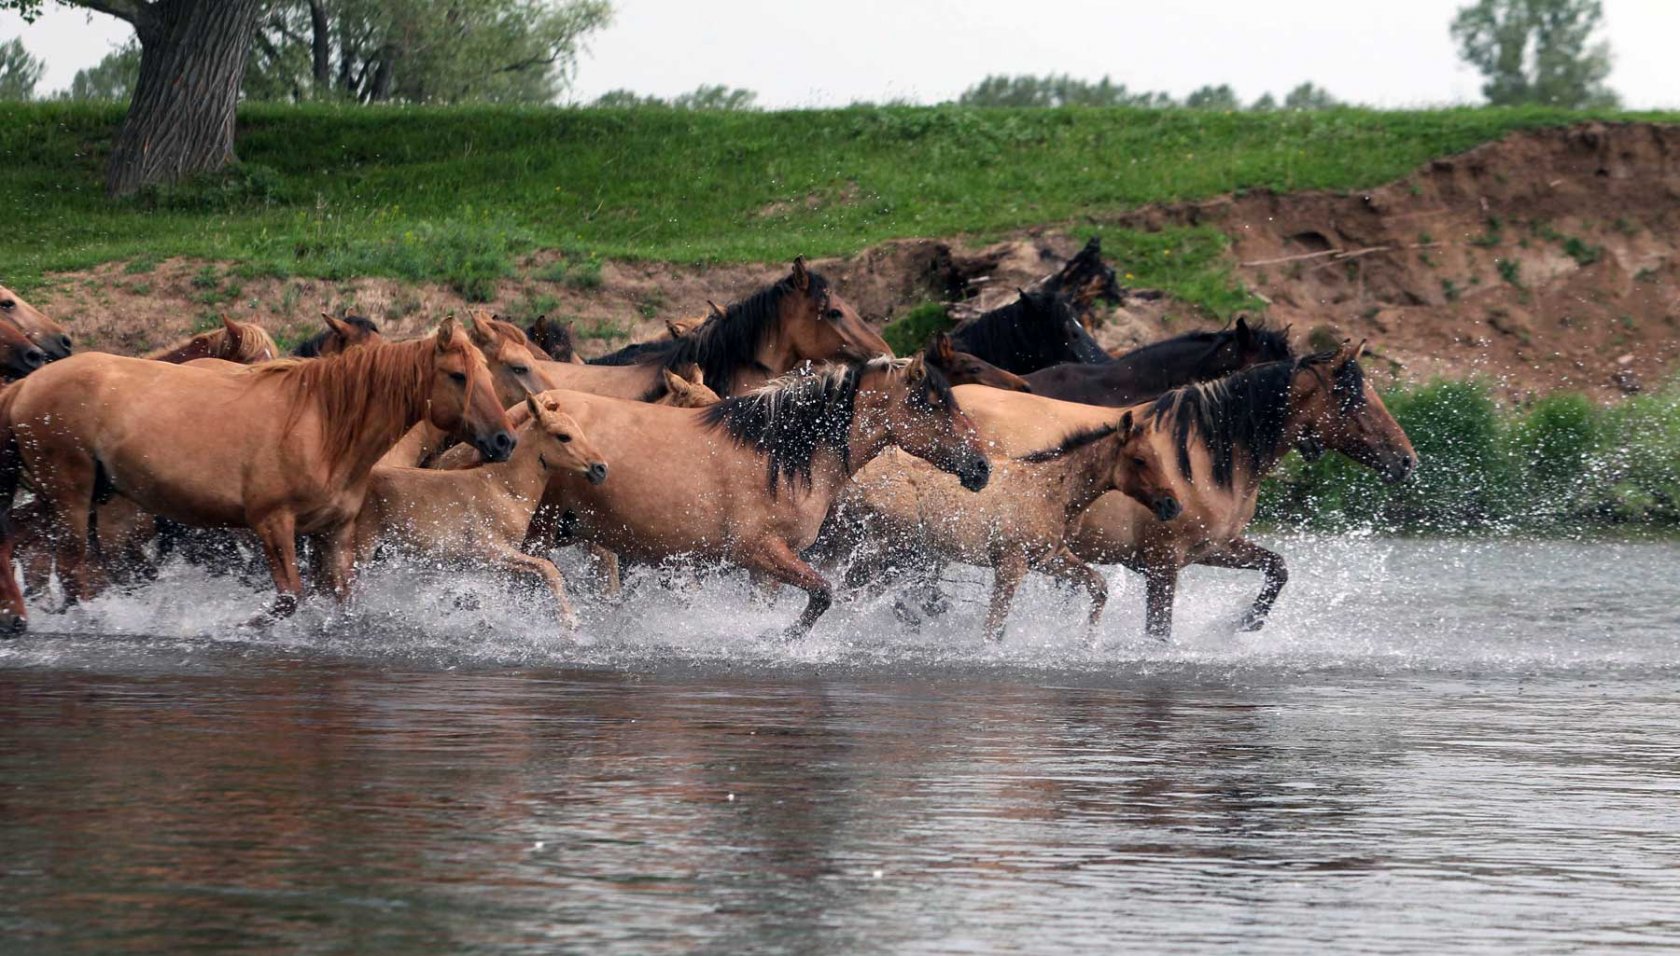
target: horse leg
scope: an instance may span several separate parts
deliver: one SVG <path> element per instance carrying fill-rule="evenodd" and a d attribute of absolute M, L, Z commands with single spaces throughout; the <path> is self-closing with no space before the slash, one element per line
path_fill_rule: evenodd
<path fill-rule="evenodd" d="M 1026 557 L 1018 551 L 1012 549 L 1003 552 L 993 562 L 994 584 L 985 625 L 985 637 L 993 642 L 1002 640 L 1006 620 L 1015 594 L 1028 569 Z"/>
<path fill-rule="evenodd" d="M 259 537 L 277 592 L 277 599 L 268 613 L 253 620 L 252 624 L 262 624 L 289 617 L 295 612 L 302 593 L 302 585 L 297 564 L 295 528 L 295 518 L 289 511 L 274 512 L 250 523 L 252 529 Z"/>
<path fill-rule="evenodd" d="M 24 594 L 38 595 L 48 586 L 54 563 L 50 537 L 50 513 L 41 499 L 37 499 L 11 511 L 13 555 L 21 555 Z"/>
<path fill-rule="evenodd" d="M 1162 642 L 1171 641 L 1174 599 L 1179 568 L 1176 564 L 1152 564 L 1145 568 L 1146 592 L 1146 628 L 1148 635 Z"/>
<path fill-rule="evenodd" d="M 750 572 L 758 572 L 780 583 L 789 584 L 807 592 L 809 596 L 808 603 L 797 622 L 787 629 L 787 636 L 791 639 L 805 636 L 815 622 L 832 604 L 832 589 L 828 582 L 797 555 L 785 541 L 773 538 L 763 542 L 757 547 L 745 553 L 738 562 Z"/>
<path fill-rule="evenodd" d="M 1199 559 L 1196 563 L 1223 568 L 1261 571 L 1264 576 L 1263 588 L 1239 624 L 1239 630 L 1252 632 L 1261 629 L 1281 591 L 1288 581 L 1287 564 L 1282 556 L 1243 538 L 1238 538 L 1227 545 L 1223 550 Z"/>
<path fill-rule="evenodd" d="M 560 625 L 565 631 L 576 632 L 578 625 L 578 620 L 567 595 L 563 576 L 556 566 L 548 559 L 520 553 L 515 550 L 509 549 L 496 552 L 495 559 L 510 573 L 532 579 L 547 588 L 554 600 Z"/>
<path fill-rule="evenodd" d="M 325 579 L 316 581 L 317 590 L 330 592 L 341 605 L 348 602 L 351 596 L 354 582 L 355 525 L 348 522 L 334 529 L 311 536 L 316 571 Z"/>
<path fill-rule="evenodd" d="M 617 553 L 596 544 L 589 544 L 588 549 L 593 559 L 598 588 L 605 597 L 616 597 L 620 592 L 622 583 L 619 557 Z"/>
<path fill-rule="evenodd" d="M 89 553 L 90 513 L 93 507 L 93 489 L 96 467 L 91 459 L 61 458 L 44 470 L 38 483 L 38 495 L 49 503 L 57 526 L 54 530 L 58 567 L 68 603 L 92 598 L 98 592 L 100 583 L 97 569 L 92 566 Z"/>
<path fill-rule="evenodd" d="M 1088 619 L 1088 625 L 1094 637 L 1107 600 L 1107 583 L 1103 575 L 1073 554 L 1065 545 L 1040 560 L 1036 566 L 1038 570 L 1074 584 L 1083 586 L 1090 596 L 1092 604 Z"/>
<path fill-rule="evenodd" d="M 9 636 L 22 633 L 27 625 L 27 613 L 24 595 L 18 584 L 13 562 L 13 535 L 10 528 L 9 513 L 0 510 L 0 615 L 0 636 Z"/>

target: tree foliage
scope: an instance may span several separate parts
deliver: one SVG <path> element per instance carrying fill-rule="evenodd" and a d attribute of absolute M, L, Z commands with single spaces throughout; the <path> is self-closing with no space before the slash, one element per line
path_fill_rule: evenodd
<path fill-rule="evenodd" d="M 962 93 L 957 102 L 961 105 L 981 107 L 1018 107 L 1107 106 L 1162 107 L 1174 105 L 1172 99 L 1167 93 L 1129 90 L 1124 84 L 1113 83 L 1107 75 L 1095 83 L 1065 75 L 1034 76 L 1030 75 L 1011 76 L 998 74 L 988 76 Z"/>
<path fill-rule="evenodd" d="M 1241 110 L 1241 103 L 1233 88 L 1227 84 L 1207 85 L 1191 92 L 1185 99 L 1184 104 L 1187 108 L 1219 110 Z"/>
<path fill-rule="evenodd" d="M 1604 84 L 1612 68 L 1608 42 L 1592 40 L 1602 21 L 1602 0 L 1479 0 L 1461 9 L 1450 28 L 1462 58 L 1485 76 L 1482 92 L 1493 105 L 1540 104 L 1569 108 L 1617 106 L 1618 96 Z"/>
<path fill-rule="evenodd" d="M 29 52 L 24 46 L 20 38 L 15 38 L 0 45 L 0 101 L 14 101 L 31 99 L 45 69 L 44 61 Z"/>
<path fill-rule="evenodd" d="M 137 41 L 131 40 L 109 53 L 95 65 L 78 71 L 64 97 L 75 101 L 112 101 L 125 102 L 131 97 L 139 72 L 141 51 Z"/>
<path fill-rule="evenodd" d="M 751 111 L 757 109 L 757 93 L 751 90 L 720 85 L 702 85 L 695 90 L 667 100 L 653 95 L 642 95 L 627 89 L 617 89 L 606 92 L 588 104 L 592 108 L 656 108 L 709 111 Z"/>
<path fill-rule="evenodd" d="M 338 99 L 356 102 L 454 103 L 465 102 L 552 103 L 564 89 L 583 38 L 611 20 L 607 0 L 273 0 L 263 20 L 246 78 L 246 96 L 257 99 Z"/>

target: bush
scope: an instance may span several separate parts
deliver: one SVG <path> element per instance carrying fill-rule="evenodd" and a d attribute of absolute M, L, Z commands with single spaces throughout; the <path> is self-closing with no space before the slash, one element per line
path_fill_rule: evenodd
<path fill-rule="evenodd" d="M 882 331 L 882 336 L 897 356 L 909 356 L 925 346 L 930 336 L 942 331 L 947 331 L 956 324 L 949 317 L 947 307 L 942 303 L 929 302 L 914 307 L 902 317 L 886 325 Z"/>

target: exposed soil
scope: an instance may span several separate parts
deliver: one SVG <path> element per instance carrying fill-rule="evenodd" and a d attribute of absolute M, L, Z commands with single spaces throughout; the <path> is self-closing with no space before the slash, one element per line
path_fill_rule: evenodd
<path fill-rule="evenodd" d="M 1365 337 L 1397 378 L 1413 382 L 1440 375 L 1486 374 L 1513 399 L 1557 388 L 1583 389 L 1603 398 L 1666 381 L 1680 360 L 1680 126 L 1591 124 L 1565 129 L 1525 132 L 1427 165 L 1404 179 L 1364 193 L 1252 193 L 1193 204 L 1147 207 L 1104 224 L 1150 229 L 1176 225 L 1211 225 L 1231 235 L 1238 274 L 1267 304 L 1270 320 L 1291 326 L 1302 345 L 1325 345 L 1346 336 Z M 30 298 L 91 347 L 134 352 L 165 343 L 222 313 L 261 320 L 285 339 L 317 329 L 319 312 L 353 308 L 403 336 L 468 303 L 443 286 L 387 280 L 238 279 L 214 265 L 173 259 L 136 274 L 120 263 L 56 277 Z M 929 239 L 887 242 L 852 257 L 814 263 L 867 318 L 882 322 L 929 298 L 976 296 L 982 304 L 999 304 L 1077 251 L 1085 235 L 1074 227 L 1033 230 L 988 247 Z M 593 289 L 531 279 L 504 281 L 490 307 L 522 320 L 539 311 L 574 319 L 586 355 L 663 332 L 664 319 L 703 314 L 709 301 L 730 302 L 782 273 L 785 263 L 697 268 L 664 263 L 608 262 Z M 1171 299 L 1133 296 L 1109 314 L 1098 336 L 1108 346 L 1130 346 L 1217 321 Z M 539 255 L 524 265 L 539 273 L 547 258 Z"/>

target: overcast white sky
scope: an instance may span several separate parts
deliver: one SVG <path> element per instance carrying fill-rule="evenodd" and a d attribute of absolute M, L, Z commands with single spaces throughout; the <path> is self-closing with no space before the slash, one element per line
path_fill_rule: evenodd
<path fill-rule="evenodd" d="M 573 96 L 585 100 L 616 87 L 669 96 L 712 82 L 757 90 L 763 107 L 842 106 L 854 100 L 900 98 L 926 102 L 947 100 L 988 73 L 1066 73 L 1094 80 L 1105 74 L 1135 89 L 1163 89 L 1178 96 L 1207 83 L 1230 83 L 1246 101 L 1311 79 L 1344 100 L 1394 107 L 1479 101 L 1479 77 L 1459 65 L 1447 28 L 1461 0 L 847 0 L 615 0 L 616 22 L 594 38 L 580 63 Z M 1680 39 L 1680 0 L 1604 0 L 1606 31 L 1616 58 L 1611 84 L 1633 108 L 1680 107 L 1680 77 L 1673 45 Z M 64 88 L 75 73 L 127 38 L 127 27 L 109 17 L 54 5 L 35 25 L 26 28 L 14 14 L 0 14 L 0 41 L 21 34 L 27 46 L 50 62 L 43 89 Z"/>

